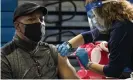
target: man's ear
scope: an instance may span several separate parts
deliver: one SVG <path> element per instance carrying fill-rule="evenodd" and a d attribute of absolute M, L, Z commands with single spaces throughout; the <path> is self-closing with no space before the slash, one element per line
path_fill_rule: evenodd
<path fill-rule="evenodd" d="M 20 25 L 19 22 L 14 22 L 14 26 L 17 31 L 20 31 L 20 27 L 19 29 Z"/>

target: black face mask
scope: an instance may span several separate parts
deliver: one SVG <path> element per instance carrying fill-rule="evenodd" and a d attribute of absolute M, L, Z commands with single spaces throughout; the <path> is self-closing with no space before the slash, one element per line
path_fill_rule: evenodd
<path fill-rule="evenodd" d="M 42 32 L 41 31 L 41 27 L 42 29 L 41 23 L 35 23 L 33 24 L 24 24 L 25 26 L 25 31 L 24 35 L 31 40 L 37 42 L 41 40 Z"/>

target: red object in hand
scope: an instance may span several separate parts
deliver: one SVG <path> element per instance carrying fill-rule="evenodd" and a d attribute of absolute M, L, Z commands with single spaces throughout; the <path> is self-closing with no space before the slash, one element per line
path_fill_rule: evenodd
<path fill-rule="evenodd" d="M 103 49 L 99 47 L 99 44 L 102 42 L 97 41 L 99 42 L 85 44 L 80 46 L 80 48 L 85 48 L 88 52 L 88 54 L 90 61 L 101 64 L 105 65 L 108 64 L 109 59 L 108 56 L 108 52 L 104 51 Z M 81 68 L 82 69 L 77 72 L 77 73 L 81 79 L 106 79 L 106 77 L 101 75 L 89 70 L 85 70 L 83 66 L 81 64 L 79 60 L 78 59 Z"/>
<path fill-rule="evenodd" d="M 105 65 L 108 64 L 109 59 L 108 56 L 108 52 L 107 52 L 103 50 L 101 50 L 103 49 L 98 46 L 101 42 L 97 41 L 99 42 L 95 42 L 95 44 L 91 43 L 86 44 L 79 46 L 82 48 L 86 48 L 86 49 L 88 52 L 88 54 L 90 61 L 101 64 Z"/>

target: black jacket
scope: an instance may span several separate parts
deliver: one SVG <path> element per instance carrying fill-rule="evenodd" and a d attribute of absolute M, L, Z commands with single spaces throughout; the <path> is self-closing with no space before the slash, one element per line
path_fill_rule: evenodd
<path fill-rule="evenodd" d="M 57 78 L 57 62 L 58 54 L 55 47 L 46 43 L 40 42 L 37 44 L 38 43 L 28 42 L 22 40 L 17 36 L 15 36 L 12 41 L 8 43 L 1 48 L 1 78 L 4 79 L 36 79 L 34 78 L 39 79 Z"/>

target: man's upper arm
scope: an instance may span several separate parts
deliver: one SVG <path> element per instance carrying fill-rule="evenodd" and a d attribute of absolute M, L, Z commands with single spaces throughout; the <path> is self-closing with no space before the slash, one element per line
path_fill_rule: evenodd
<path fill-rule="evenodd" d="M 59 55 L 61 54 L 58 54 L 58 66 L 59 76 L 64 79 L 78 79 L 79 78 L 76 73 L 76 71 L 73 66 L 69 63 L 69 61 L 67 57 L 63 57 Z"/>

